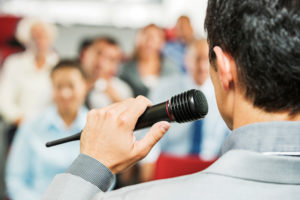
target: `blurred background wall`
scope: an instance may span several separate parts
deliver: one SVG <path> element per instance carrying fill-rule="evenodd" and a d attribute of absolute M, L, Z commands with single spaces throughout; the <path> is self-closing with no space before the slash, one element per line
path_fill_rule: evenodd
<path fill-rule="evenodd" d="M 193 25 L 198 36 L 205 36 L 203 25 L 207 0 L 55 0 L 0 0 L 0 14 L 7 14 L 24 17 L 25 16 L 34 17 L 58 24 L 59 36 L 55 44 L 56 49 L 62 57 L 72 57 L 76 55 L 79 43 L 83 38 L 101 35 L 110 35 L 116 38 L 121 45 L 125 53 L 128 54 L 133 50 L 133 42 L 136 30 L 150 23 L 154 23 L 166 28 L 172 28 L 175 24 L 178 17 L 182 15 L 186 15 L 190 17 Z"/>

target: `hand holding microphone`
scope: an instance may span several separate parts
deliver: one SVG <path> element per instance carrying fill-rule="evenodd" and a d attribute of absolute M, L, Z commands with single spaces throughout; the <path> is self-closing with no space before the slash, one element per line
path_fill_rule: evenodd
<path fill-rule="evenodd" d="M 207 114 L 208 110 L 208 106 L 207 101 L 204 95 L 201 91 L 193 89 L 180 94 L 174 96 L 169 100 L 165 102 L 152 106 L 148 107 L 145 111 L 139 118 L 137 122 L 134 130 L 138 130 L 143 128 L 150 127 L 157 122 L 162 121 L 174 122 L 173 121 L 180 123 L 197 120 L 203 118 Z M 49 147 L 68 142 L 72 141 L 79 140 L 81 135 L 81 132 L 72 136 L 60 139 L 53 141 L 47 143 L 46 146 Z"/>
<path fill-rule="evenodd" d="M 206 100 L 203 94 L 199 91 L 195 90 L 191 90 L 171 98 L 167 102 L 152 106 L 150 101 L 147 98 L 140 96 L 134 99 L 129 99 L 125 101 L 111 105 L 107 107 L 90 111 L 87 118 L 87 123 L 81 134 L 77 134 L 76 138 L 80 139 L 80 152 L 97 160 L 108 168 L 115 174 L 128 168 L 146 156 L 154 145 L 157 143 L 170 127 L 170 124 L 166 121 L 173 121 L 182 122 L 194 120 L 204 117 L 208 110 Z M 145 136 L 140 140 L 136 140 L 133 131 L 140 128 L 151 126 L 154 124 Z M 62 142 L 70 141 L 69 137 Z"/>

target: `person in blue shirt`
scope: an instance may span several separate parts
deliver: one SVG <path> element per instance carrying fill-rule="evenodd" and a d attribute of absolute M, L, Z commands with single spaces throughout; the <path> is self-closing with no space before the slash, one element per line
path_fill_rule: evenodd
<path fill-rule="evenodd" d="M 76 157 L 79 152 L 79 142 L 73 142 L 65 145 L 48 148 L 44 147 L 46 142 L 71 135 L 80 131 L 84 127 L 88 111 L 83 105 L 86 94 L 86 77 L 80 66 L 73 62 L 65 60 L 57 64 L 52 71 L 51 76 L 53 88 L 54 104 L 43 112 L 36 118 L 24 122 L 18 131 L 16 137 L 13 142 L 6 168 L 6 176 L 7 190 L 9 198 L 13 200 L 39 200 L 49 184 L 56 174 L 64 172 Z"/>
<path fill-rule="evenodd" d="M 164 56 L 165 56 L 174 62 L 181 71 L 181 72 L 186 73 L 186 68 L 184 60 L 184 57 L 187 46 L 195 39 L 194 30 L 192 26 L 191 22 L 188 16 L 180 16 L 177 21 L 176 25 L 174 28 L 176 39 L 172 41 L 168 41 L 165 45 L 163 51 Z"/>

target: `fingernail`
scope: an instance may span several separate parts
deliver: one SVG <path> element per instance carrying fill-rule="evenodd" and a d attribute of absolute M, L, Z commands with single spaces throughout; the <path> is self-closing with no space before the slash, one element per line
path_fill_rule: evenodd
<path fill-rule="evenodd" d="M 162 131 L 166 132 L 169 128 L 169 123 L 167 122 L 163 122 L 165 123 L 161 123 L 160 127 Z"/>

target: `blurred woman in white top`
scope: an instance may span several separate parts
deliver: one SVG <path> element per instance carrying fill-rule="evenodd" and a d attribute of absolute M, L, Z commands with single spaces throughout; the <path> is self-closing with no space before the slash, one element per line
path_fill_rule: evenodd
<path fill-rule="evenodd" d="M 53 42 L 56 36 L 56 29 L 53 25 L 34 19 L 24 19 L 19 22 L 16 33 L 17 39 L 27 48 L 24 52 L 13 55 L 6 59 L 1 73 L 0 86 L 0 97 L 1 101 L 0 106 L 0 111 L 2 116 L 8 123 L 18 125 L 25 118 L 32 117 L 40 112 L 50 103 L 52 98 L 51 91 L 51 83 L 49 75 L 52 67 L 58 62 L 58 56 L 52 47 Z"/>

